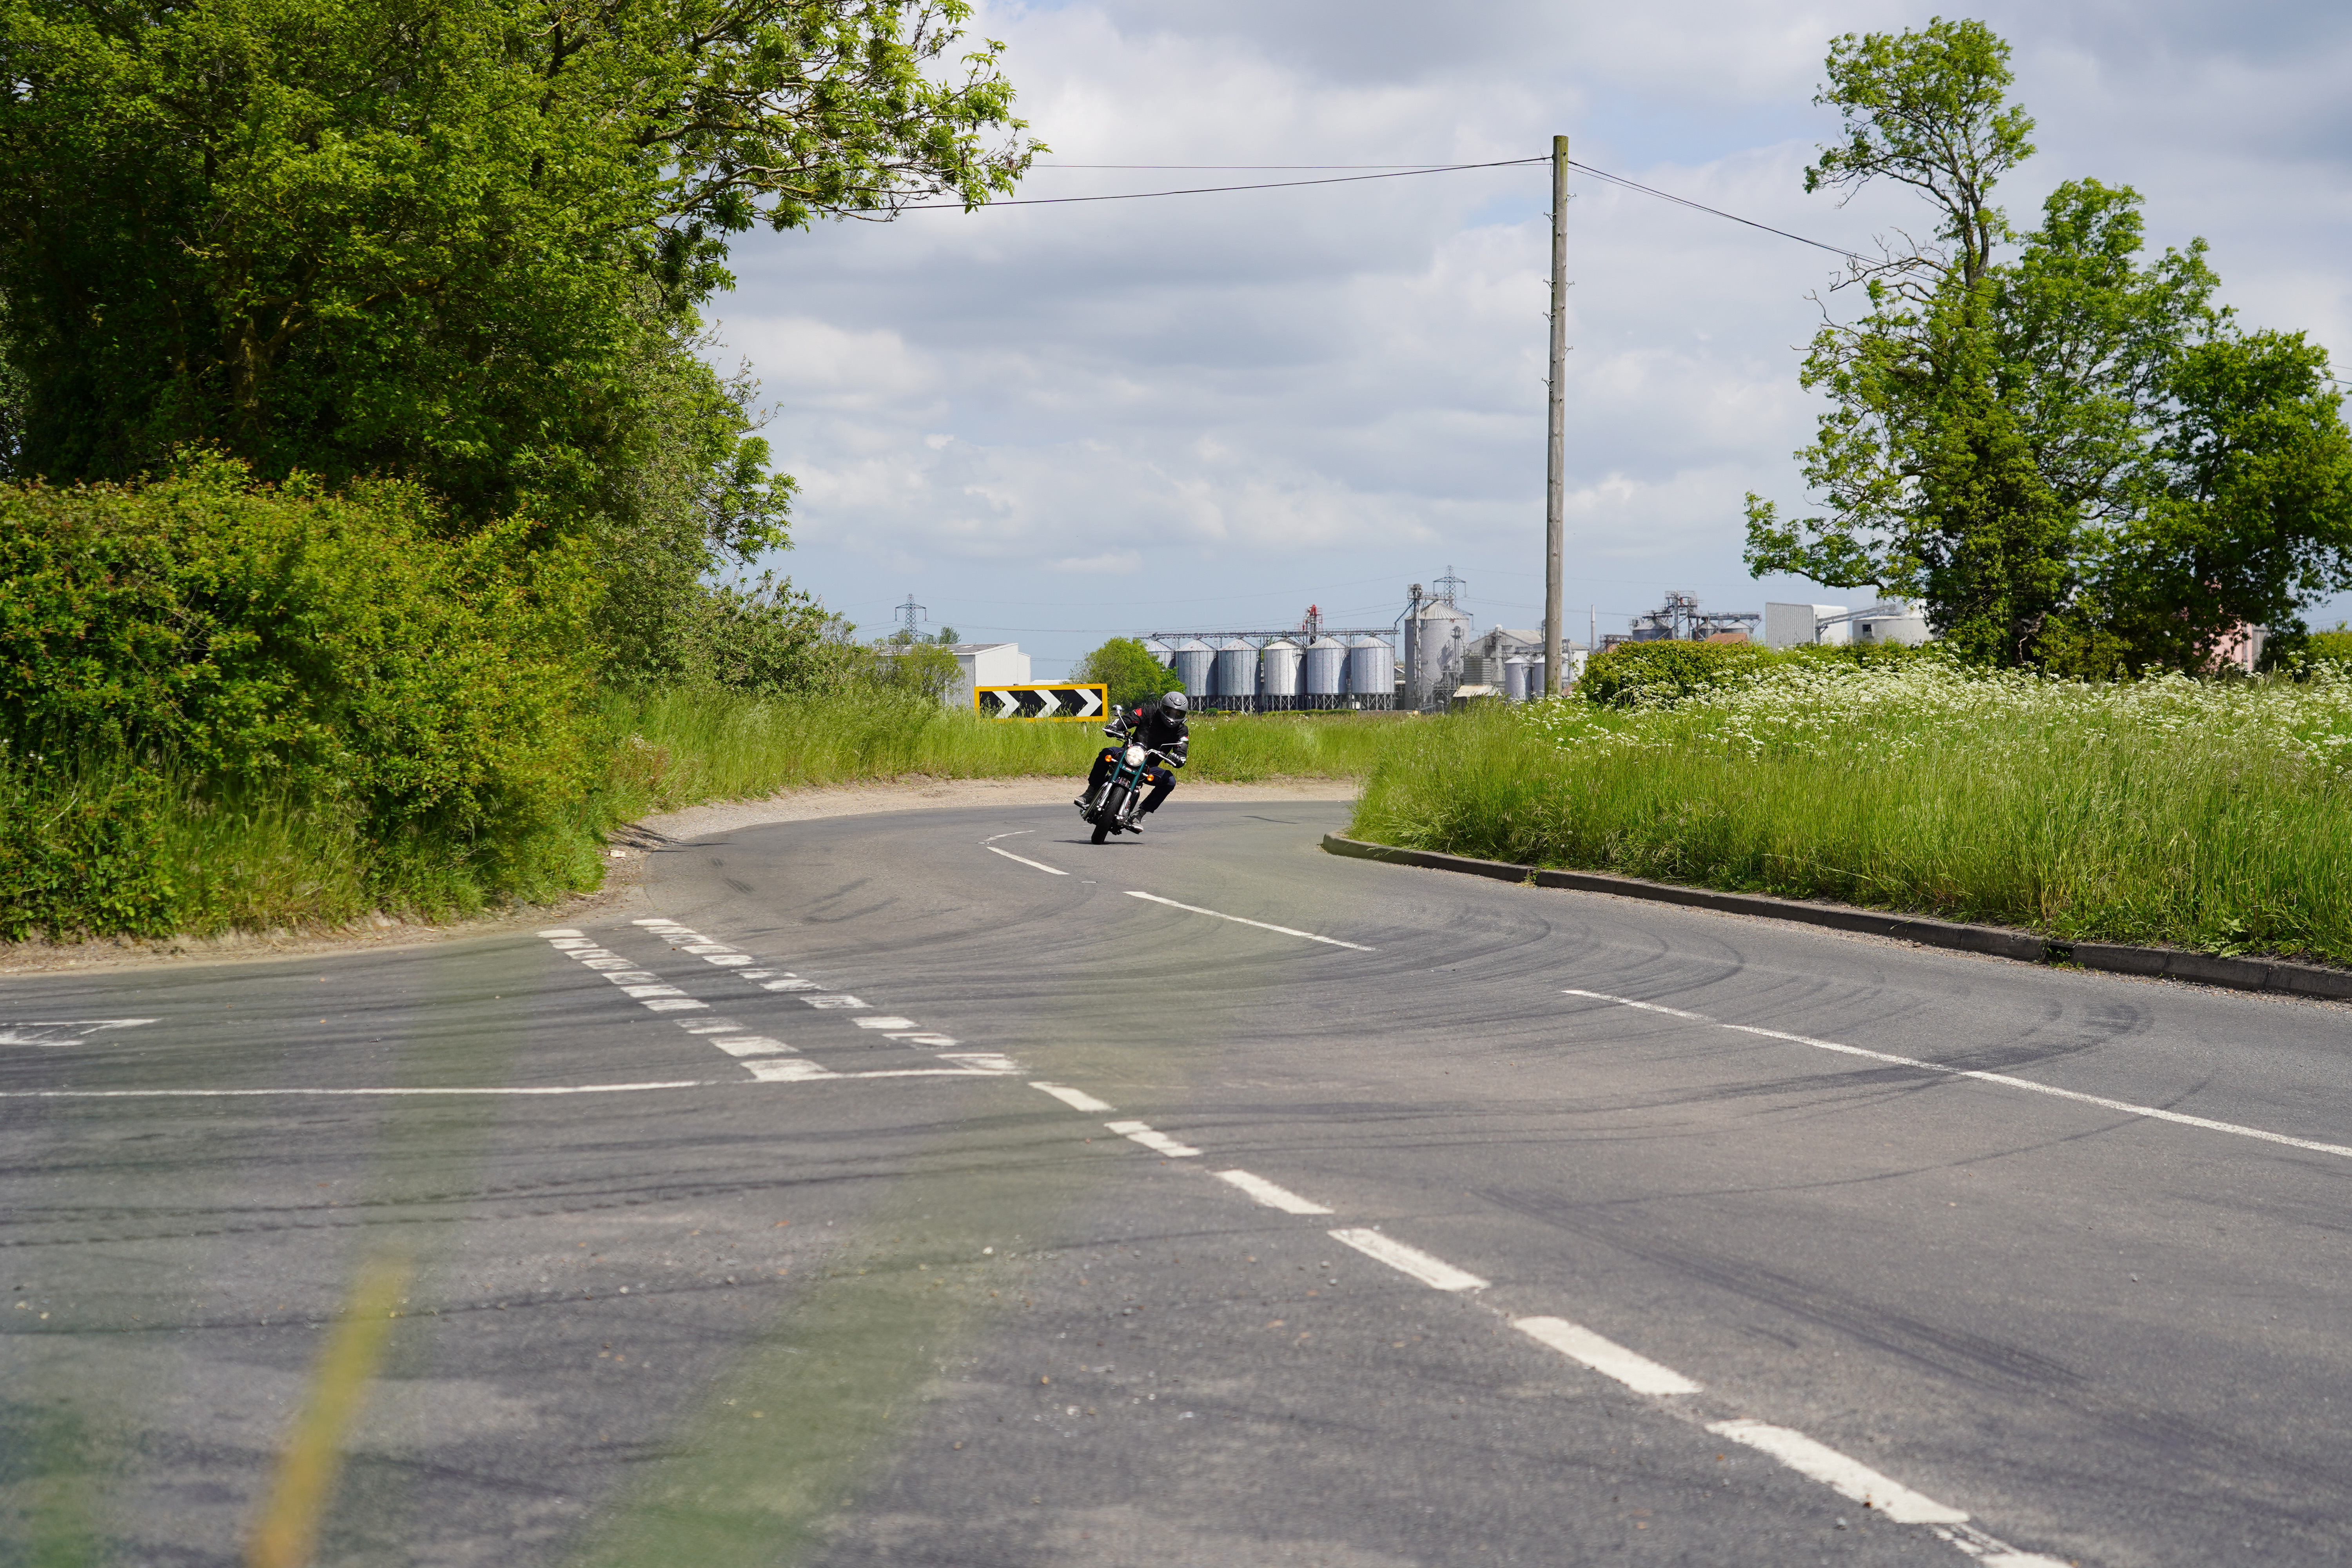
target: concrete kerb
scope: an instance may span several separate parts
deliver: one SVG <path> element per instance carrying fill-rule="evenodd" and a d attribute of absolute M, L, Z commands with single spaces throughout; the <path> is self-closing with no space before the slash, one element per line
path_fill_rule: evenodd
<path fill-rule="evenodd" d="M 2167 948 L 2086 942 L 2063 943 L 2015 929 L 1960 923 L 1849 906 L 1710 890 L 1605 874 L 1547 868 L 1370 844 L 1329 833 L 1321 847 L 1332 855 L 1457 872 L 1545 888 L 1565 889 L 1790 921 L 2031 963 L 2071 963 L 2085 969 L 2326 999 L 2352 1000 L 2352 972 L 2270 960 L 2228 957 Z"/>

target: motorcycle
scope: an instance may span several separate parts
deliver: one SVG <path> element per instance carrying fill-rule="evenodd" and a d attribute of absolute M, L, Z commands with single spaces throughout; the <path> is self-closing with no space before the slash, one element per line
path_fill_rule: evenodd
<path fill-rule="evenodd" d="M 1102 786 L 1081 809 L 1084 819 L 1093 825 L 1092 843 L 1101 845 L 1113 832 L 1138 831 L 1135 825 L 1145 795 L 1146 771 L 1153 762 L 1165 760 L 1162 752 L 1130 743 L 1122 748 Z"/>

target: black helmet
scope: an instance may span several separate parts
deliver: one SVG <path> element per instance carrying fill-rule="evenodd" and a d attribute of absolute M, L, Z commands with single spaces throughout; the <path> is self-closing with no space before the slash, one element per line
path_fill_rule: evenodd
<path fill-rule="evenodd" d="M 1162 700 L 1163 710 L 1182 717 L 1189 712 L 1189 701 L 1186 692 L 1176 690 L 1165 694 Z"/>

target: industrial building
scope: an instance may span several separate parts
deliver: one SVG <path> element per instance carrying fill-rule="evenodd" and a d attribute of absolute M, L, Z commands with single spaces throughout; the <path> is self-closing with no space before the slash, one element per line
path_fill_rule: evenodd
<path fill-rule="evenodd" d="M 1884 600 L 1854 611 L 1844 605 L 1768 603 L 1763 618 L 1763 641 L 1767 647 L 1786 647 L 1801 646 L 1883 643 L 1919 646 L 1930 640 L 1931 631 L 1919 606 L 1903 600 Z"/>
<path fill-rule="evenodd" d="M 1404 611 L 1388 626 L 1328 626 L 1313 605 L 1297 626 L 1265 630 L 1173 630 L 1150 633 L 1144 645 L 1179 678 L 1196 710 L 1207 711 L 1276 711 L 1310 710 L 1441 710 L 1460 695 L 1522 700 L 1544 691 L 1541 633 L 1499 628 L 1477 634 L 1473 617 L 1457 602 L 1464 583 L 1449 570 L 1432 591 L 1411 584 Z M 1586 648 L 1566 643 L 1563 686 L 1580 674 Z"/>

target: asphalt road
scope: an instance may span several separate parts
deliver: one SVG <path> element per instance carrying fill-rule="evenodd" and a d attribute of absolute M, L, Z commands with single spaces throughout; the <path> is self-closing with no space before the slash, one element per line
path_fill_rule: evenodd
<path fill-rule="evenodd" d="M 0 981 L 0 1500 L 5 1563 L 235 1563 L 359 1279 L 388 1281 L 389 1337 L 354 1415 L 318 1561 L 341 1564 L 1155 1564 L 2339 1563 L 2352 1557 L 2352 1012 L 1906 948 L 1762 922 L 1325 857 L 1339 805 L 1186 805 L 1181 793 L 1145 840 L 1090 847 L 1068 808 L 921 812 L 754 827 L 656 854 L 637 904 L 604 923 L 359 957 Z"/>

